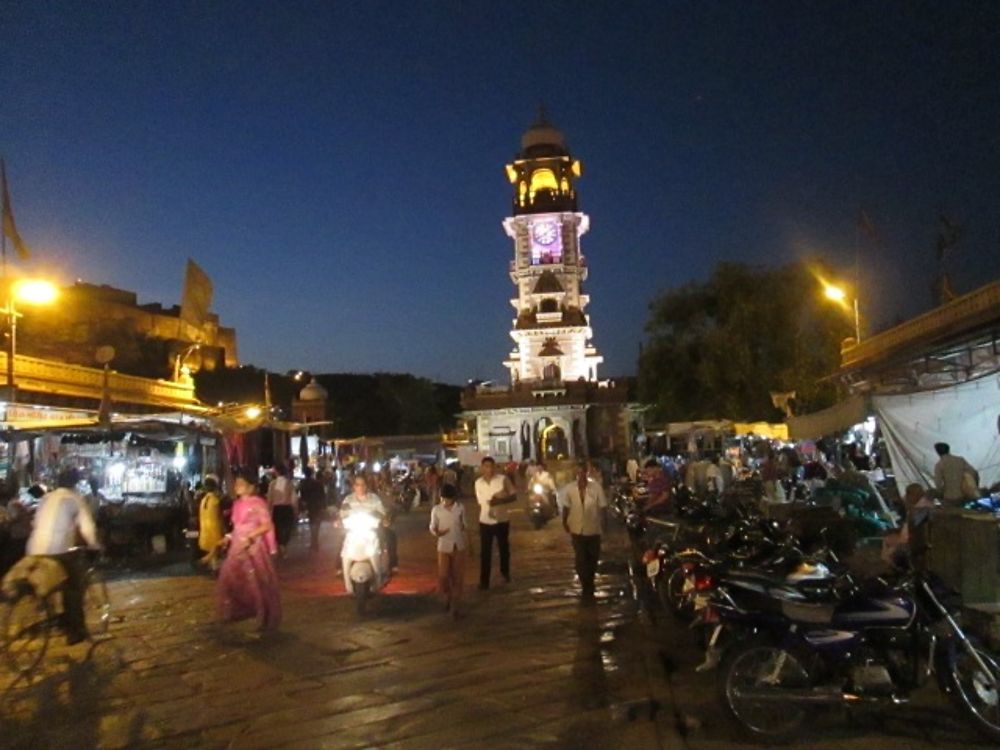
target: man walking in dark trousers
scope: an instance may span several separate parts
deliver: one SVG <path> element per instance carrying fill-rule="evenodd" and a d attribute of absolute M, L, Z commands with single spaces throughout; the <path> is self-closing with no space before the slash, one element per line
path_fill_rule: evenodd
<path fill-rule="evenodd" d="M 607 500 L 599 479 L 590 479 L 588 463 L 582 461 L 578 467 L 576 482 L 565 486 L 559 496 L 563 526 L 567 533 L 571 535 L 574 551 L 576 572 L 582 589 L 582 602 L 593 602 L 595 587 L 594 582 L 601 549 L 601 535 L 606 523 Z"/>
<path fill-rule="evenodd" d="M 506 582 L 510 582 L 509 514 L 507 506 L 516 500 L 516 491 L 506 475 L 496 472 L 496 465 L 493 458 L 487 457 L 482 460 L 480 477 L 475 482 L 475 492 L 480 508 L 479 523 L 481 564 L 479 590 L 489 589 L 492 561 L 492 549 L 494 537 L 498 543 L 501 574 Z"/>
<path fill-rule="evenodd" d="M 325 488 L 322 482 L 314 477 L 314 468 L 306 466 L 304 470 L 304 477 L 299 484 L 299 494 L 300 500 L 299 507 L 306 507 L 310 529 L 310 552 L 314 554 L 319 551 L 319 541 L 320 529 L 326 510 L 327 501 Z"/>

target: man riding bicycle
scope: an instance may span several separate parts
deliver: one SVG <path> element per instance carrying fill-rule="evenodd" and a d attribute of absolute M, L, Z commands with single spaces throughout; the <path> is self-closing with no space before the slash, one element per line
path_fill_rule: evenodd
<path fill-rule="evenodd" d="M 78 469 L 68 468 L 60 471 L 57 480 L 57 488 L 42 497 L 35 515 L 32 532 L 27 542 L 26 553 L 32 555 L 49 556 L 59 561 L 66 570 L 67 578 L 64 596 L 64 605 L 68 643 L 72 645 L 86 639 L 88 635 L 85 622 L 83 597 L 86 584 L 86 561 L 80 554 L 69 551 L 77 546 L 77 533 L 89 548 L 99 549 L 95 522 L 86 501 L 75 489 L 80 479 Z"/>

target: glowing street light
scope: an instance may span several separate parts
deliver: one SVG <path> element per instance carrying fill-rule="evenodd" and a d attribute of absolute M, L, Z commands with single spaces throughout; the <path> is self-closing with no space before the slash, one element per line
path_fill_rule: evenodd
<path fill-rule="evenodd" d="M 827 298 L 833 301 L 840 302 L 844 302 L 847 297 L 846 291 L 841 287 L 828 284 L 824 286 L 824 293 Z"/>
<path fill-rule="evenodd" d="M 16 399 L 15 370 L 17 323 L 17 318 L 21 316 L 16 307 L 17 302 L 31 305 L 42 306 L 53 303 L 58 296 L 58 288 L 52 282 L 41 279 L 20 279 L 8 284 L 6 307 L 0 310 L 8 319 L 9 335 L 7 344 L 7 374 L 8 400 L 13 403 Z"/>
<path fill-rule="evenodd" d="M 256 406 L 250 406 L 245 409 L 245 416 L 250 419 L 256 419 L 260 417 L 262 413 L 261 407 Z"/>
<path fill-rule="evenodd" d="M 58 295 L 58 288 L 52 282 L 41 279 L 23 279 L 16 282 L 13 287 L 13 295 L 16 301 L 34 305 L 44 305 L 53 303 Z"/>
<path fill-rule="evenodd" d="M 850 296 L 852 302 L 855 334 L 855 340 L 856 344 L 860 344 L 861 340 L 859 306 L 859 302 L 856 295 L 849 295 L 847 290 L 843 287 L 824 282 L 823 287 L 824 296 L 828 299 L 842 305 L 846 305 L 849 297 Z"/>

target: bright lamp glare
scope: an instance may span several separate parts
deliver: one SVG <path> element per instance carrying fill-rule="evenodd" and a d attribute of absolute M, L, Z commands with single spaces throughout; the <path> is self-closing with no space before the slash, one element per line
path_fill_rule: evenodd
<path fill-rule="evenodd" d="M 840 287 L 831 285 L 827 285 L 824 289 L 824 294 L 828 299 L 839 302 L 843 302 L 846 298 L 846 293 L 844 289 Z"/>
<path fill-rule="evenodd" d="M 15 284 L 14 293 L 17 300 L 24 303 L 42 305 L 52 303 L 58 295 L 58 291 L 55 285 L 48 281 L 37 279 L 19 281 Z"/>
<path fill-rule="evenodd" d="M 259 418 L 262 412 L 260 408 L 255 406 L 251 406 L 246 409 L 245 412 L 246 417 L 253 419 Z"/>

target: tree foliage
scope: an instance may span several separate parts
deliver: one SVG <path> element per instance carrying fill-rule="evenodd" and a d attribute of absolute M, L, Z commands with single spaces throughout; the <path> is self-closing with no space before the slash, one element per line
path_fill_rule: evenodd
<path fill-rule="evenodd" d="M 848 313 L 822 298 L 809 264 L 799 262 L 775 268 L 759 268 L 736 263 L 721 263 L 706 282 L 688 284 L 663 293 L 651 303 L 646 342 L 639 361 L 640 397 L 654 406 L 652 418 L 671 421 L 717 418 L 748 420 L 776 419 L 782 417 L 772 404 L 770 392 L 796 391 L 795 413 L 804 413 L 829 406 L 837 397 L 833 384 L 820 379 L 832 373 L 839 364 L 840 341 L 852 331 Z"/>
<path fill-rule="evenodd" d="M 366 374 L 338 373 L 316 375 L 316 380 L 328 390 L 327 416 L 333 423 L 328 432 L 330 437 L 347 437 L 434 433 L 452 427 L 460 409 L 460 388 L 405 374 L 386 373 Z M 261 402 L 264 397 L 264 369 L 245 367 L 198 372 L 195 377 L 197 396 L 205 402 Z M 291 403 L 304 384 L 284 375 L 272 373 L 269 378 L 272 402 L 287 415 L 291 413 Z"/>

